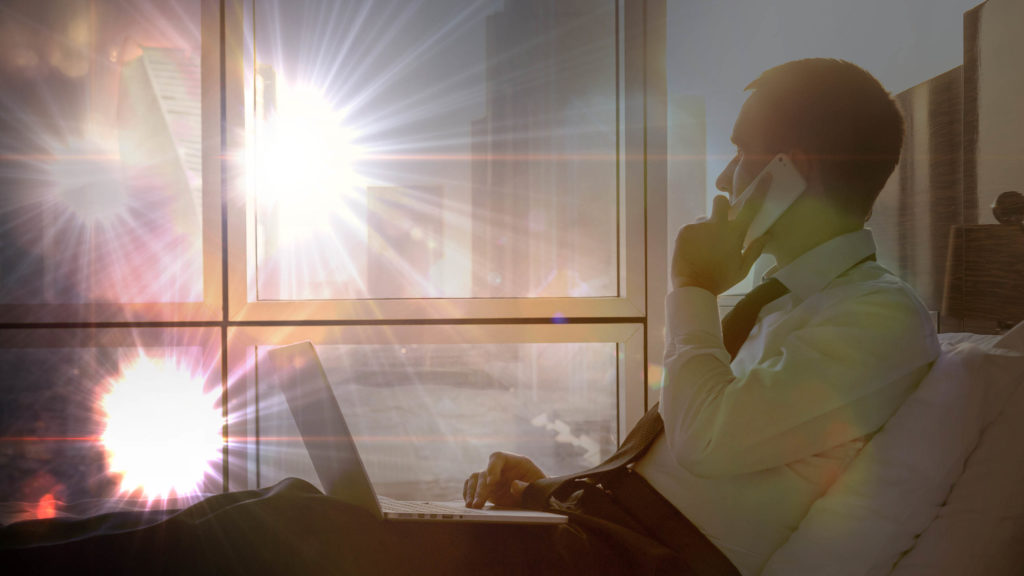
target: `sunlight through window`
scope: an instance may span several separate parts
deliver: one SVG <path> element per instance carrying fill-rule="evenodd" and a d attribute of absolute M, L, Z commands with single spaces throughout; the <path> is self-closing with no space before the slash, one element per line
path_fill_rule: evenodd
<path fill-rule="evenodd" d="M 281 242 L 287 246 L 311 234 L 331 228 L 332 216 L 352 221 L 350 205 L 361 201 L 355 194 L 355 178 L 352 165 L 357 153 L 350 130 L 343 125 L 344 112 L 333 108 L 323 95 L 314 89 L 306 87 L 290 89 L 282 82 L 277 87 L 277 109 L 263 128 L 267 137 L 262 139 L 256 171 L 256 185 L 262 202 L 275 211 Z"/>
<path fill-rule="evenodd" d="M 142 495 L 151 499 L 197 493 L 211 464 L 218 459 L 223 444 L 221 411 L 215 405 L 217 393 L 203 393 L 203 379 L 168 361 L 160 361 L 142 356 L 110 383 L 108 390 L 100 401 L 105 428 L 100 439 L 106 453 L 109 472 L 121 476 L 120 491 L 125 494 Z"/>

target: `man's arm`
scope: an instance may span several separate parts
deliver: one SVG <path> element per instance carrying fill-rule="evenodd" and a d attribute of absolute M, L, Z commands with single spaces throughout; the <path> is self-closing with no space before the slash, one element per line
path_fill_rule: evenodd
<path fill-rule="evenodd" d="M 917 304 L 909 297 L 880 289 L 842 300 L 808 325 L 787 335 L 776 356 L 765 359 L 739 379 L 732 372 L 717 323 L 717 306 L 713 295 L 698 288 L 685 288 L 668 295 L 669 342 L 666 349 L 665 372 L 660 409 L 665 425 L 666 441 L 678 464 L 699 476 L 742 474 L 794 462 L 877 430 L 897 408 L 934 359 L 935 350 L 923 330 Z"/>
<path fill-rule="evenodd" d="M 742 242 L 771 182 L 763 181 L 734 221 L 728 218 L 729 202 L 724 196 L 715 197 L 710 218 L 679 230 L 672 262 L 673 291 L 667 298 L 668 328 L 661 407 L 667 444 L 678 463 L 695 475 L 706 476 L 751 472 L 802 459 L 878 429 L 888 418 L 927 369 L 936 354 L 935 339 L 926 337 L 918 302 L 895 286 L 874 289 L 866 286 L 846 294 L 799 329 L 787 334 L 776 357 L 766 358 L 739 379 L 731 372 L 730 357 L 722 342 L 716 296 L 745 276 L 764 246 L 764 236 L 744 250 Z"/>

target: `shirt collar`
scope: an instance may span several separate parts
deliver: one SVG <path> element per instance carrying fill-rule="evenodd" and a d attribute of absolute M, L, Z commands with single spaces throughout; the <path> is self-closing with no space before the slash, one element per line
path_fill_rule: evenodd
<path fill-rule="evenodd" d="M 823 288 L 834 279 L 860 261 L 874 253 L 876 249 L 871 231 L 865 228 L 857 231 L 841 235 L 827 241 L 808 251 L 783 268 L 779 269 L 773 268 L 766 273 L 765 277 L 774 277 L 783 283 L 791 292 L 803 301 Z"/>

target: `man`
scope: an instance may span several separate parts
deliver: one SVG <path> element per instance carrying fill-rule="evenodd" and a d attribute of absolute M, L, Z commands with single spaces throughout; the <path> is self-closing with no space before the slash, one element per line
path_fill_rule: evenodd
<path fill-rule="evenodd" d="M 743 574 L 757 574 L 777 548 L 783 544 L 810 508 L 923 378 L 940 350 L 929 314 L 910 288 L 875 262 L 872 235 L 864 226 L 876 198 L 898 161 L 904 122 L 893 100 L 872 76 L 849 62 L 810 58 L 773 67 L 748 86 L 750 94 L 734 126 L 735 156 L 717 179 L 717 187 L 730 196 L 716 196 L 709 219 L 683 227 L 677 237 L 671 268 L 672 291 L 667 296 L 667 341 L 659 412 L 664 427 L 630 465 L 633 474 L 664 498 Z M 763 181 L 735 219 L 728 218 L 729 207 L 778 153 L 787 153 L 808 187 L 765 234 L 744 247 L 744 237 L 771 183 Z M 478 507 L 489 501 L 504 505 L 520 505 L 528 488 L 543 482 L 544 473 L 523 455 L 493 454 L 486 469 L 467 478 L 464 493 L 467 506 Z M 744 278 L 763 251 L 777 261 L 763 284 L 735 309 L 750 316 L 747 327 L 722 334 L 715 297 Z M 629 509 L 631 504 L 611 491 L 617 505 Z"/>

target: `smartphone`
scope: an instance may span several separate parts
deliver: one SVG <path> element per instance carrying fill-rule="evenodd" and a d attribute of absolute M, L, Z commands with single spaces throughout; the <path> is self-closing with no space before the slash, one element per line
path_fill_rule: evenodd
<path fill-rule="evenodd" d="M 805 180 L 793 165 L 791 158 L 786 154 L 777 154 L 748 186 L 730 208 L 730 219 L 735 218 L 767 173 L 773 176 L 762 207 L 750 225 L 744 243 L 744 247 L 763 235 L 804 191 L 807 185 Z"/>

